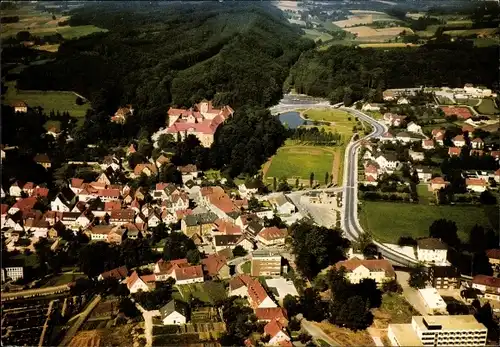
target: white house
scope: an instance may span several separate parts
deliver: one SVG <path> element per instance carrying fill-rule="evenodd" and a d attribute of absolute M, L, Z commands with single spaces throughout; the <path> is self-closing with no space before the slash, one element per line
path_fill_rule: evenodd
<path fill-rule="evenodd" d="M 417 241 L 417 257 L 419 261 L 432 263 L 437 264 L 447 264 L 447 245 L 439 239 L 435 238 L 425 238 Z"/>
<path fill-rule="evenodd" d="M 340 269 L 344 268 L 346 272 L 346 278 L 352 283 L 358 283 L 365 279 L 373 279 L 378 285 L 382 285 L 385 282 L 394 279 L 396 275 L 394 269 L 388 260 L 384 259 L 359 259 L 355 257 L 344 261 L 340 261 L 335 264 L 336 269 Z"/>
<path fill-rule="evenodd" d="M 174 299 L 167 303 L 167 304 L 160 308 L 160 312 L 162 321 L 164 325 L 179 325 L 186 324 L 188 316 L 188 310 L 185 303 Z"/>
<path fill-rule="evenodd" d="M 381 107 L 381 105 L 379 104 L 369 103 L 365 103 L 362 107 L 362 111 L 380 111 Z"/>
<path fill-rule="evenodd" d="M 10 186 L 9 191 L 9 195 L 13 197 L 20 197 L 22 192 L 22 188 L 20 186 L 18 182 L 15 182 Z"/>
<path fill-rule="evenodd" d="M 425 157 L 423 152 L 419 152 L 411 150 L 409 150 L 409 154 L 410 158 L 414 161 L 422 161 L 426 158 Z"/>
<path fill-rule="evenodd" d="M 150 286 L 147 285 L 146 282 L 143 277 L 140 277 L 136 271 L 134 271 L 131 276 L 127 278 L 126 283 L 127 281 L 127 287 L 129 290 L 131 294 L 135 293 L 139 291 L 143 291 L 145 292 L 150 291 Z M 152 275 L 153 277 L 153 281 L 154 279 L 154 275 Z"/>
<path fill-rule="evenodd" d="M 466 186 L 466 188 L 471 191 L 473 191 L 479 193 L 486 191 L 487 187 L 488 184 L 486 180 L 478 178 L 468 178 L 465 180 Z"/>
<path fill-rule="evenodd" d="M 466 145 L 465 139 L 463 135 L 456 135 L 452 140 L 453 143 L 455 147 L 459 147 L 460 148 Z"/>
<path fill-rule="evenodd" d="M 407 131 L 410 132 L 422 134 L 422 130 L 421 126 L 420 126 L 413 122 L 409 122 L 407 126 Z"/>
<path fill-rule="evenodd" d="M 391 153 L 383 153 L 378 155 L 375 159 L 381 170 L 386 171 L 390 171 L 397 170 L 401 164 L 399 160 L 397 160 L 397 158 L 395 154 Z"/>
<path fill-rule="evenodd" d="M 240 194 L 242 198 L 247 198 L 252 196 L 258 192 L 259 184 L 255 182 L 247 182 L 249 183 L 244 183 L 239 185 L 238 188 Z"/>
<path fill-rule="evenodd" d="M 194 283 L 199 283 L 204 282 L 204 277 L 202 267 L 201 265 L 194 265 L 196 266 L 179 267 L 174 269 L 173 276 L 176 280 L 176 284 L 178 285 Z"/>
<path fill-rule="evenodd" d="M 266 246 L 281 246 L 285 244 L 285 239 L 287 235 L 286 229 L 280 229 L 276 227 L 269 227 L 261 230 L 257 235 L 256 239 L 261 243 Z"/>
<path fill-rule="evenodd" d="M 278 320 L 274 319 L 264 326 L 264 332 L 265 334 L 270 337 L 270 339 L 267 344 L 273 346 L 281 345 L 285 342 L 292 341 L 286 332 L 286 331 L 283 325 L 278 321 Z"/>
<path fill-rule="evenodd" d="M 270 199 L 270 202 L 273 206 L 278 214 L 285 215 L 293 214 L 295 212 L 296 208 L 294 204 L 283 194 L 281 194 L 276 197 L 272 199 Z"/>
<path fill-rule="evenodd" d="M 484 148 L 484 141 L 480 138 L 474 138 L 471 142 L 471 144 L 472 148 L 476 149 L 480 149 Z"/>
<path fill-rule="evenodd" d="M 435 314 L 447 314 L 447 304 L 439 294 L 436 288 L 426 288 L 422 289 L 418 289 L 419 294 L 422 299 L 425 308 L 428 314 L 432 315 Z"/>
<path fill-rule="evenodd" d="M 52 202 L 51 200 L 51 209 L 52 211 L 69 212 L 71 211 L 70 205 L 68 201 L 61 195 L 63 194 L 58 194 Z"/>
<path fill-rule="evenodd" d="M 422 148 L 425 150 L 433 149 L 435 148 L 434 143 L 435 142 L 431 139 L 423 139 L 422 142 Z"/>

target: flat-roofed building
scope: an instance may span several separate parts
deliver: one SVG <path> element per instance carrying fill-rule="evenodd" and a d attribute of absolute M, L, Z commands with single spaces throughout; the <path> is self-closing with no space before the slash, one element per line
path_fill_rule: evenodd
<path fill-rule="evenodd" d="M 473 315 L 443 315 L 441 316 L 412 316 L 412 324 L 390 324 L 388 328 L 388 338 L 393 346 L 485 346 L 487 338 L 487 329 L 483 324 L 478 322 Z"/>
<path fill-rule="evenodd" d="M 280 254 L 272 252 L 259 250 L 252 253 L 251 264 L 251 276 L 280 276 L 282 267 L 282 258 Z"/>
<path fill-rule="evenodd" d="M 428 314 L 447 314 L 447 309 L 446 311 L 447 306 L 445 302 L 439 294 L 435 288 L 426 288 L 420 289 L 418 291 L 423 301 Z"/>
<path fill-rule="evenodd" d="M 460 274 L 459 270 L 455 267 L 451 266 L 434 266 L 429 269 L 429 273 L 430 281 L 433 287 L 437 289 L 451 289 L 455 288 L 456 289 L 460 288 Z"/>

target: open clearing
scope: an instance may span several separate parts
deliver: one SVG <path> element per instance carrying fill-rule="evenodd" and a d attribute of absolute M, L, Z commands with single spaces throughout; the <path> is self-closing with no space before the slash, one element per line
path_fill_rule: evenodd
<path fill-rule="evenodd" d="M 407 43 L 402 43 L 397 42 L 399 43 L 367 43 L 359 44 L 359 47 L 364 48 L 392 48 L 411 47 L 415 47 L 420 46 L 419 44 Z"/>
<path fill-rule="evenodd" d="M 212 304 L 215 304 L 215 302 L 225 299 L 227 296 L 223 283 L 219 282 L 207 281 L 208 282 L 179 285 L 176 286 L 182 296 L 182 299 L 187 302 L 189 302 L 191 297 L 195 297 L 204 302 Z"/>
<path fill-rule="evenodd" d="M 483 36 L 489 36 L 493 35 L 498 32 L 499 28 L 483 28 L 481 29 L 472 29 L 456 30 L 452 30 L 444 31 L 444 34 L 457 37 L 473 35 Z"/>
<path fill-rule="evenodd" d="M 357 40 L 364 41 L 383 41 L 393 39 L 400 35 L 403 31 L 409 34 L 413 34 L 413 32 L 410 28 L 406 27 L 395 27 L 378 29 L 372 28 L 368 26 L 356 26 L 358 27 L 347 28 L 343 29 L 357 36 Z"/>
<path fill-rule="evenodd" d="M 491 115 L 500 113 L 500 111 L 497 107 L 495 103 L 494 99 L 486 98 L 482 99 L 478 106 L 476 108 L 477 111 L 481 114 Z"/>
<path fill-rule="evenodd" d="M 381 329 L 386 329 L 389 324 L 406 324 L 411 323 L 412 316 L 419 314 L 406 300 L 402 295 L 394 294 L 384 294 L 382 297 L 382 303 L 380 307 L 372 310 L 374 317 L 374 323 L 373 327 Z"/>
<path fill-rule="evenodd" d="M 326 172 L 331 173 L 334 154 L 334 149 L 329 147 L 290 145 L 286 145 L 279 149 L 276 155 L 273 156 L 270 166 L 266 174 L 267 178 L 277 177 L 275 178 L 287 177 L 288 179 L 297 178 L 305 180 L 309 180 L 310 173 L 313 172 L 316 180 L 322 181 Z"/>
<path fill-rule="evenodd" d="M 400 236 L 410 236 L 414 238 L 424 237 L 428 236 L 428 231 L 430 226 L 435 220 L 443 218 L 454 221 L 457 225 L 458 231 L 458 235 L 463 241 L 467 240 L 470 229 L 476 224 L 489 228 L 498 229 L 499 213 L 497 206 L 474 206 L 470 205 L 454 206 L 436 206 L 421 204 L 416 204 L 385 202 L 363 201 L 360 213 L 360 222 L 363 228 L 370 233 L 378 240 L 382 242 L 397 243 Z M 396 216 L 399 218 L 391 218 L 391 216 Z"/>
<path fill-rule="evenodd" d="M 2 103 L 10 104 L 16 101 L 23 101 L 30 107 L 35 107 L 39 106 L 43 108 L 46 113 L 48 113 L 52 110 L 61 112 L 68 111 L 71 116 L 77 118 L 84 117 L 86 112 L 90 107 L 89 102 L 82 105 L 76 105 L 75 102 L 77 97 L 73 92 L 65 91 L 50 91 L 28 90 L 16 90 L 14 82 L 9 82 L 7 85 L 7 91 L 2 100 Z"/>
<path fill-rule="evenodd" d="M 369 334 L 366 330 L 355 331 L 345 328 L 338 327 L 329 323 L 324 322 L 320 323 L 312 323 L 322 329 L 326 334 L 334 340 L 338 342 L 340 346 L 374 346 L 373 340 Z"/>
<path fill-rule="evenodd" d="M 72 39 L 88 35 L 95 32 L 102 32 L 107 30 L 96 27 L 92 25 L 88 25 L 72 27 L 68 26 L 60 26 L 57 24 L 68 20 L 70 16 L 64 16 L 56 15 L 56 19 L 54 20 L 51 13 L 43 12 L 35 10 L 34 7 L 25 7 L 17 10 L 5 10 L 0 12 L 2 17 L 7 16 L 19 16 L 19 22 L 15 23 L 6 23 L 1 25 L 0 37 L 3 38 L 14 36 L 21 31 L 29 31 L 32 35 L 40 36 L 49 35 L 55 33 L 59 33 L 66 39 Z"/>
<path fill-rule="evenodd" d="M 315 29 L 303 29 L 305 33 L 305 37 L 309 38 L 315 41 L 319 41 L 320 40 L 323 42 L 333 39 L 331 35 L 327 33 L 321 32 Z"/>
<path fill-rule="evenodd" d="M 396 19 L 387 14 L 383 12 L 363 10 L 351 10 L 352 16 L 348 16 L 348 19 L 344 20 L 338 21 L 332 23 L 341 28 L 346 28 L 351 27 L 355 25 L 362 25 L 371 24 L 377 21 L 392 21 Z"/>

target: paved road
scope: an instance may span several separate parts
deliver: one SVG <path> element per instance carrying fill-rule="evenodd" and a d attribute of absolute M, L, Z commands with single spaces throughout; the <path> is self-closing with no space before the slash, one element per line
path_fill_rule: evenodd
<path fill-rule="evenodd" d="M 345 156 L 344 175 L 343 216 L 341 224 L 347 235 L 351 240 L 356 240 L 361 234 L 365 232 L 359 224 L 358 215 L 358 200 L 357 193 L 358 189 L 357 185 L 358 157 L 358 150 L 360 146 L 361 139 L 352 142 L 348 145 Z M 374 242 L 377 246 L 384 257 L 390 261 L 395 265 L 406 266 L 410 266 L 416 264 L 416 260 L 411 258 L 406 255 L 389 248 L 378 242 Z M 371 117 L 357 110 L 350 108 L 341 107 L 341 109 L 350 113 L 362 120 L 372 125 L 373 131 L 367 136 L 362 139 L 364 139 L 381 136 L 387 130 L 386 126 L 378 122 Z"/>
<path fill-rule="evenodd" d="M 312 323 L 303 318 L 301 321 L 301 325 L 304 330 L 308 333 L 316 340 L 320 339 L 325 341 L 326 342 L 331 346 L 339 346 L 339 344 L 327 335 L 323 330 Z"/>

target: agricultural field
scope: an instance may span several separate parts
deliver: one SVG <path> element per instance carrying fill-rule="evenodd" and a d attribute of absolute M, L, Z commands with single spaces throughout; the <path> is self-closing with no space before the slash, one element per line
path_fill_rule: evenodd
<path fill-rule="evenodd" d="M 421 45 L 417 44 L 409 43 L 398 42 L 394 42 L 390 43 L 389 42 L 385 43 L 363 43 L 358 45 L 359 47 L 364 48 L 393 48 L 412 47 L 416 47 Z"/>
<path fill-rule="evenodd" d="M 208 282 L 179 285 L 176 286 L 182 296 L 183 300 L 188 302 L 191 297 L 195 297 L 204 302 L 209 303 L 213 305 L 216 302 L 225 299 L 227 296 L 226 291 L 222 282 L 206 281 Z"/>
<path fill-rule="evenodd" d="M 391 21 L 396 20 L 389 15 L 383 12 L 374 11 L 356 10 L 351 10 L 352 16 L 345 20 L 337 21 L 333 22 L 333 24 L 341 28 L 346 28 L 351 27 L 355 25 L 364 25 L 371 24 L 378 21 Z"/>
<path fill-rule="evenodd" d="M 374 236 L 378 240 L 382 242 L 397 243 L 400 236 L 410 236 L 414 238 L 424 237 L 428 236 L 428 230 L 430 226 L 435 220 L 443 218 L 453 220 L 457 225 L 458 231 L 458 235 L 463 241 L 467 240 L 470 229 L 476 224 L 489 228 L 498 228 L 499 212 L 497 208 L 489 208 L 485 206 L 448 206 L 450 205 L 437 206 L 422 204 L 411 204 L 388 202 L 363 201 L 360 213 L 360 222 L 363 228 Z M 386 218 L 395 215 L 399 218 Z"/>
<path fill-rule="evenodd" d="M 444 31 L 444 35 L 445 34 L 455 37 L 460 37 L 465 36 L 476 35 L 484 37 L 491 36 L 497 33 L 498 33 L 498 28 L 484 28 L 480 29 L 470 29 L 456 30 L 452 30 Z"/>
<path fill-rule="evenodd" d="M 32 34 L 39 36 L 47 35 L 55 33 L 59 33 L 66 39 L 72 39 L 88 35 L 97 32 L 108 31 L 91 25 L 87 25 L 74 27 L 66 26 L 60 26 L 57 24 L 68 20 L 70 16 L 64 16 L 56 15 L 56 19 L 53 19 L 52 14 L 35 10 L 34 7 L 24 7 L 17 10 L 6 10 L 0 12 L 1 16 L 19 16 L 20 18 L 19 22 L 15 23 L 6 23 L 1 25 L 0 37 L 3 38 L 14 36 L 21 31 L 28 31 Z"/>
<path fill-rule="evenodd" d="M 16 101 L 23 101 L 30 107 L 42 107 L 46 113 L 50 112 L 52 110 L 61 112 L 68 111 L 72 117 L 83 118 L 86 112 L 91 106 L 87 103 L 77 106 L 75 102 L 77 97 L 73 92 L 67 91 L 49 91 L 27 90 L 17 90 L 15 86 L 15 82 L 7 82 L 7 91 L 2 97 L 2 103 L 10 104 Z"/>
<path fill-rule="evenodd" d="M 494 99 L 488 98 L 486 98 L 481 100 L 481 102 L 477 105 L 476 109 L 478 113 L 483 114 L 489 115 L 496 114 L 500 113 L 500 109 L 497 106 Z"/>
<path fill-rule="evenodd" d="M 277 177 L 275 178 L 287 177 L 288 179 L 297 178 L 305 180 L 309 180 L 310 173 L 314 172 L 316 179 L 321 179 L 326 172 L 330 173 L 332 169 L 332 165 L 334 156 L 334 152 L 333 148 L 314 146 L 286 145 L 279 149 L 276 155 L 273 156 L 270 166 L 266 173 L 267 178 Z"/>
<path fill-rule="evenodd" d="M 358 26 L 356 27 L 347 28 L 343 29 L 355 35 L 356 35 L 358 41 L 385 41 L 394 39 L 398 36 L 403 32 L 405 32 L 408 34 L 413 34 L 413 32 L 410 28 L 406 27 L 394 27 L 377 29 L 366 26 Z"/>
<path fill-rule="evenodd" d="M 303 29 L 305 33 L 305 37 L 309 38 L 315 41 L 317 41 L 321 40 L 323 42 L 328 41 L 332 39 L 332 37 L 330 34 L 323 32 L 321 32 L 315 29 Z"/>

